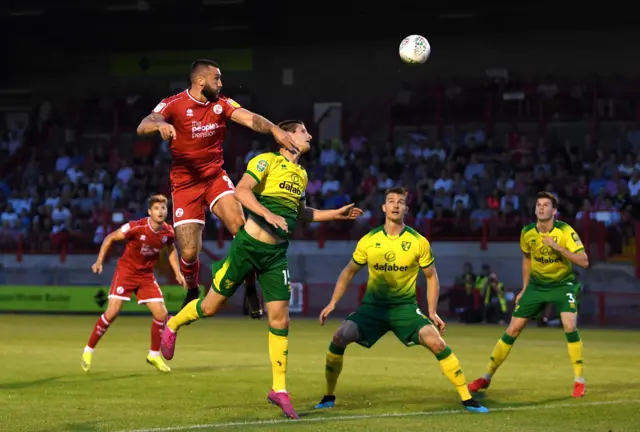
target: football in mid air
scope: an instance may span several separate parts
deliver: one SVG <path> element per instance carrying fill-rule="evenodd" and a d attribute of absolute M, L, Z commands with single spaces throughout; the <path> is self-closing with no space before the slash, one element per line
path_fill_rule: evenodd
<path fill-rule="evenodd" d="M 410 35 L 403 39 L 399 48 L 399 55 L 403 62 L 410 64 L 421 64 L 425 63 L 429 56 L 431 51 L 430 45 L 426 38 L 420 35 Z"/>

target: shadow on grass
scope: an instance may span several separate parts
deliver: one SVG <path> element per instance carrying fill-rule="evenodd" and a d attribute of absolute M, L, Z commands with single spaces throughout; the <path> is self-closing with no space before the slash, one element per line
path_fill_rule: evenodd
<path fill-rule="evenodd" d="M 84 382 L 89 379 L 92 382 L 97 382 L 123 380 L 141 377 L 142 374 L 133 373 L 135 374 L 130 374 L 118 376 L 107 375 L 103 376 L 96 374 L 87 374 L 78 379 L 69 379 L 71 376 L 57 376 L 28 381 L 23 381 L 4 383 L 0 383 L 0 390 L 10 390 L 25 389 L 50 385 L 58 386 Z"/>
<path fill-rule="evenodd" d="M 35 380 L 3 383 L 0 383 L 0 389 L 12 390 L 21 389 L 25 389 L 33 387 L 37 387 L 51 383 L 59 380 L 63 376 L 55 376 L 53 377 L 43 378 Z"/>

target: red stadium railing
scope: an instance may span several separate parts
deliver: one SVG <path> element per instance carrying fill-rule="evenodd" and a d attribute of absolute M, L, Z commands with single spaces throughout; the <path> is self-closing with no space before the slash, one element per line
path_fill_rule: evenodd
<path fill-rule="evenodd" d="M 579 307 L 580 321 L 581 325 L 608 326 L 640 326 L 640 316 L 635 312 L 640 305 L 640 293 L 630 292 L 591 291 L 587 289 L 579 295 Z M 471 294 L 467 294 L 464 288 L 455 287 L 441 287 L 441 291 L 439 303 L 439 314 L 447 319 L 455 319 L 459 309 L 465 308 L 477 309 L 483 307 L 479 294 L 474 290 Z M 302 293 L 302 302 L 299 313 L 304 316 L 314 316 L 320 312 L 330 300 L 334 287 L 334 283 L 304 283 Z M 350 286 L 335 311 L 336 315 L 345 315 L 351 312 L 362 303 L 367 284 L 355 284 Z M 419 305 L 423 310 L 427 310 L 426 287 L 418 285 L 416 292 Z M 519 288 L 507 290 L 517 295 Z M 509 304 L 509 310 L 513 309 L 514 305 L 512 300 Z"/>
<path fill-rule="evenodd" d="M 518 242 L 522 226 L 532 221 L 521 217 L 512 218 L 474 219 L 467 217 L 460 218 L 420 219 L 408 218 L 407 223 L 415 228 L 431 241 L 462 242 L 477 242 L 482 250 L 486 250 L 492 242 Z M 98 251 L 102 238 L 96 239 L 96 232 L 63 232 L 56 234 L 42 233 L 11 236 L 0 233 L 0 253 L 14 253 L 18 262 L 22 261 L 24 254 L 58 254 L 61 262 L 65 262 L 67 255 L 94 253 Z M 587 213 L 583 219 L 564 219 L 574 227 L 580 236 L 591 261 L 603 261 L 622 250 L 624 244 L 629 241 L 624 230 L 618 225 L 608 225 Z M 294 240 L 309 240 L 316 241 L 319 248 L 324 248 L 328 241 L 341 240 L 357 240 L 368 231 L 383 222 L 376 218 L 372 218 L 367 221 L 311 224 L 299 224 L 293 236 Z M 205 239 L 216 239 L 220 249 L 226 241 L 230 241 L 232 237 L 222 224 L 218 224 L 218 229 L 205 235 Z M 635 235 L 634 242 L 635 250 L 633 258 L 636 276 L 640 279 L 640 235 Z M 102 231 L 107 233 L 113 228 L 107 221 L 111 219 L 107 213 L 102 222 Z M 632 222 L 625 226 L 635 234 L 640 232 L 640 222 Z M 121 246 L 116 245 L 109 255 L 118 255 Z"/>

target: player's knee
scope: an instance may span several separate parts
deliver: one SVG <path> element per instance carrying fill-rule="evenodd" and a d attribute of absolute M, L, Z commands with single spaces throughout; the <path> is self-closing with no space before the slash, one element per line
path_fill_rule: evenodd
<path fill-rule="evenodd" d="M 518 325 L 514 325 L 513 322 L 507 329 L 505 332 L 508 335 L 512 337 L 517 338 L 520 334 L 522 330 L 522 327 Z"/>
<path fill-rule="evenodd" d="M 273 328 L 280 329 L 288 329 L 289 327 L 290 321 L 288 317 L 278 317 L 276 318 L 269 318 L 269 326 Z"/>
<path fill-rule="evenodd" d="M 152 316 L 155 321 L 163 322 L 166 317 L 167 317 L 168 313 L 165 307 L 161 309 L 152 312 Z"/>
<path fill-rule="evenodd" d="M 577 330 L 577 326 L 576 325 L 575 320 L 570 319 L 572 320 L 563 319 L 562 322 L 563 328 L 566 333 L 571 333 L 576 331 Z"/>
<path fill-rule="evenodd" d="M 181 257 L 182 260 L 187 263 L 191 263 L 196 261 L 198 257 L 200 251 L 196 248 L 185 248 L 180 251 Z"/>
<path fill-rule="evenodd" d="M 226 301 L 227 298 L 222 296 L 214 291 L 211 289 L 200 305 L 203 315 L 209 317 L 215 315 Z"/>
<path fill-rule="evenodd" d="M 340 326 L 336 332 L 333 337 L 333 343 L 340 347 L 345 347 L 349 344 L 358 340 L 359 338 L 359 330 L 357 324 L 352 321 L 346 320 Z"/>
<path fill-rule="evenodd" d="M 446 347 L 446 342 L 442 338 L 438 332 L 433 326 L 428 325 L 421 328 L 418 334 L 420 344 L 427 348 L 435 354 L 442 352 Z"/>
<path fill-rule="evenodd" d="M 120 310 L 120 308 L 114 308 L 108 307 L 104 314 L 105 319 L 111 323 L 118 317 Z"/>

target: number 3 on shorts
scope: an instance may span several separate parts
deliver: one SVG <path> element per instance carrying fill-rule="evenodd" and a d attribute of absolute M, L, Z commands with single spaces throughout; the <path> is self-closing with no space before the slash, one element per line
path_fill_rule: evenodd
<path fill-rule="evenodd" d="M 575 299 L 573 294 L 571 293 L 566 293 L 567 296 L 570 303 L 575 303 Z"/>
<path fill-rule="evenodd" d="M 282 272 L 283 273 L 284 285 L 286 286 L 290 285 L 290 274 L 288 269 L 283 269 Z"/>

